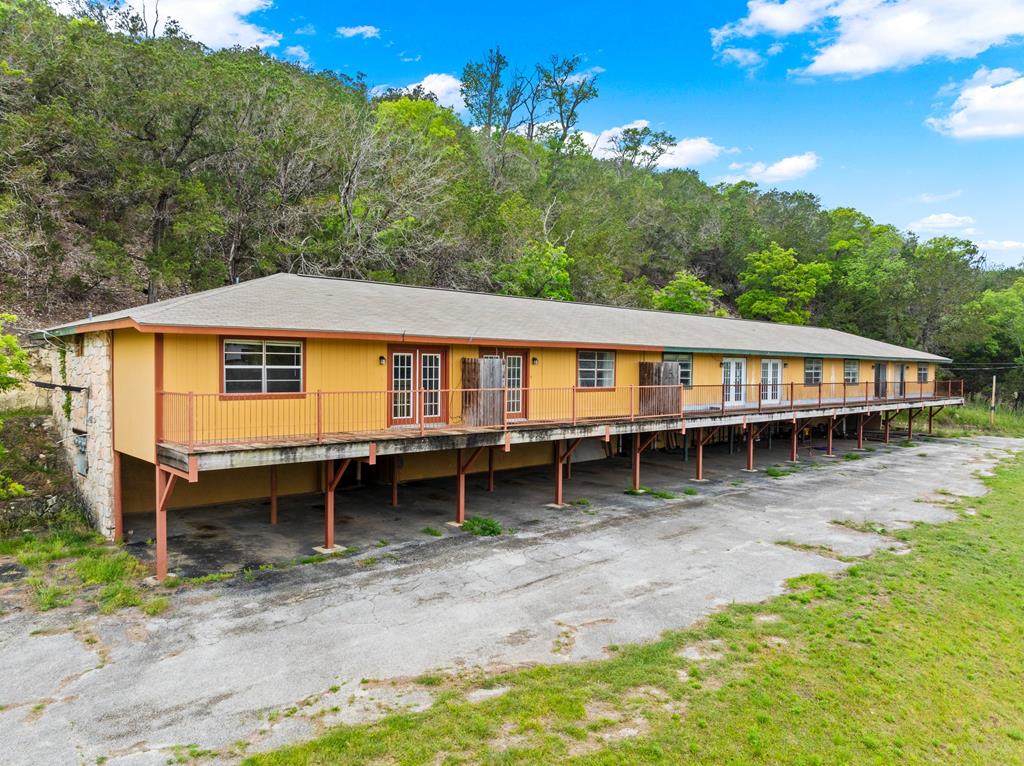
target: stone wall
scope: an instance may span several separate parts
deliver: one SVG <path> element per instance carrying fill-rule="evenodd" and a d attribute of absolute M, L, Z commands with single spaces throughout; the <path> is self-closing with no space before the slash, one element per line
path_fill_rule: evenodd
<path fill-rule="evenodd" d="M 84 387 L 87 391 L 71 393 L 69 400 L 63 391 L 56 390 L 51 396 L 51 408 L 76 484 L 100 532 L 112 539 L 114 532 L 114 497 L 112 407 L 112 336 L 110 332 L 85 333 L 80 342 L 70 337 L 62 353 L 57 347 L 50 350 L 52 382 Z M 85 460 L 82 466 L 79 444 L 83 436 L 85 443 Z M 86 470 L 84 474 L 79 471 L 80 466 Z"/>

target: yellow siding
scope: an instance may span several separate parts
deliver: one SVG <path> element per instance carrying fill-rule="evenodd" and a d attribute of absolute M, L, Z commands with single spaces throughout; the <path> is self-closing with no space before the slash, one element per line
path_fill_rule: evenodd
<path fill-rule="evenodd" d="M 456 454 L 455 449 L 423 453 L 414 453 L 401 456 L 400 481 L 412 481 L 421 479 L 451 476 L 456 473 Z M 551 442 L 514 445 L 510 452 L 506 453 L 500 448 L 494 449 L 494 462 L 496 470 L 502 470 L 549 464 L 553 462 L 553 447 Z M 470 469 L 470 473 L 487 472 L 487 451 L 483 449 Z M 464 459 L 469 457 L 468 451 L 463 452 Z"/>
<path fill-rule="evenodd" d="M 190 484 L 180 478 L 176 483 L 169 502 L 170 509 L 198 506 L 270 497 L 270 467 L 226 470 L 200 473 L 199 482 Z M 154 468 L 149 464 L 126 457 L 122 462 L 122 507 L 124 513 L 152 513 L 155 505 Z M 310 492 L 319 490 L 320 467 L 318 463 L 278 465 L 278 491 L 281 496 Z"/>
<path fill-rule="evenodd" d="M 114 420 L 113 425 L 114 447 L 117 451 L 151 462 L 155 462 L 155 378 L 154 335 L 137 332 L 132 329 L 114 330 L 113 339 L 113 391 Z"/>

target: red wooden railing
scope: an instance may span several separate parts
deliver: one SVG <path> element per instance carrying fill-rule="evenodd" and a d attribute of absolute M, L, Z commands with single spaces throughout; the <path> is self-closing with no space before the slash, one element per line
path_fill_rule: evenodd
<path fill-rule="evenodd" d="M 511 389 L 456 389 L 389 391 L 318 391 L 302 393 L 247 395 L 159 392 L 161 432 L 157 440 L 190 448 L 215 445 L 256 445 L 261 443 L 342 441 L 377 434 L 383 438 L 446 428 L 508 429 L 549 424 L 571 424 L 714 416 L 785 411 L 803 411 L 826 407 L 958 398 L 963 396 L 963 380 L 894 383 L 801 383 L 715 384 L 687 386 L 622 386 L 600 389 L 572 387 Z"/>

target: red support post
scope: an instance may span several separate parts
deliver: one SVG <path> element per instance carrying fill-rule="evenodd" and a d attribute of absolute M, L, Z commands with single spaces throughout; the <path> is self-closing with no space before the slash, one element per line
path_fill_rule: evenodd
<path fill-rule="evenodd" d="M 555 487 L 554 490 L 554 503 L 557 507 L 563 505 L 564 501 L 563 461 L 562 446 L 561 439 L 553 442 Z"/>
<path fill-rule="evenodd" d="M 909 409 L 907 412 L 908 426 L 908 433 L 907 438 L 910 442 L 913 438 L 913 421 L 916 416 L 917 412 L 913 409 Z"/>
<path fill-rule="evenodd" d="M 888 445 L 890 442 L 891 422 L 891 418 L 887 417 L 885 413 L 882 415 L 884 426 L 884 444 Z"/>
<path fill-rule="evenodd" d="M 746 468 L 747 471 L 753 471 L 754 455 L 754 447 L 755 429 L 751 424 L 747 424 L 746 429 L 747 433 Z"/>
<path fill-rule="evenodd" d="M 275 526 L 278 522 L 278 471 L 276 465 L 270 465 L 270 524 Z"/>
<path fill-rule="evenodd" d="M 329 552 L 335 548 L 334 531 L 335 491 L 352 459 L 344 459 L 336 469 L 333 460 L 325 460 L 325 520 L 324 551 Z"/>
<path fill-rule="evenodd" d="M 463 453 L 463 448 L 456 449 L 457 471 L 457 491 L 456 514 L 456 524 L 461 525 L 465 519 L 465 498 L 466 494 L 465 485 L 465 470 L 462 457 Z"/>
<path fill-rule="evenodd" d="M 790 451 L 790 462 L 794 463 L 798 462 L 798 439 L 800 428 L 798 423 L 795 419 L 792 425 Z"/>
<path fill-rule="evenodd" d="M 156 554 L 156 578 L 161 581 L 166 578 L 168 571 L 167 538 L 167 504 L 177 478 L 176 474 L 166 471 L 160 466 L 156 464 L 155 469 Z"/>
<path fill-rule="evenodd" d="M 703 454 L 704 440 L 703 436 L 704 430 L 703 428 L 696 429 L 695 440 L 696 454 L 695 458 L 696 474 L 695 478 L 698 482 L 703 480 Z"/>
<path fill-rule="evenodd" d="M 833 448 L 833 432 L 835 424 L 835 415 L 829 417 L 828 423 L 827 444 L 827 449 L 825 455 L 828 457 L 834 457 Z"/>
<path fill-rule="evenodd" d="M 641 434 L 636 431 L 633 436 L 632 471 L 632 488 L 635 491 L 640 489 L 640 442 Z"/>
<path fill-rule="evenodd" d="M 864 428 L 865 414 L 861 412 L 858 416 L 857 435 L 857 450 L 863 450 L 864 432 Z"/>
<path fill-rule="evenodd" d="M 400 466 L 399 465 L 399 455 L 394 455 L 391 462 L 392 467 L 391 476 L 391 507 L 398 507 L 399 503 L 398 499 L 399 477 Z"/>
<path fill-rule="evenodd" d="M 487 491 L 492 493 L 495 489 L 494 457 L 494 447 L 488 447 L 488 474 Z"/>

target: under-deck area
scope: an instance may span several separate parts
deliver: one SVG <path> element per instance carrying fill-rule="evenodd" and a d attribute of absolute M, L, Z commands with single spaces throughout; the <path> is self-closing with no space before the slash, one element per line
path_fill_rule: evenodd
<path fill-rule="evenodd" d="M 851 452 L 860 456 L 901 448 L 897 446 L 907 433 L 893 433 L 889 447 L 882 442 L 882 432 L 866 434 L 865 449 L 858 451 L 855 431 L 841 432 L 832 442 L 833 457 L 828 457 L 828 440 L 821 425 L 798 442 L 798 463 L 790 463 L 791 439 L 765 431 L 754 443 L 755 473 L 745 471 L 748 455 L 742 431 L 704 448 L 704 481 L 694 482 L 696 453 L 693 448 L 650 448 L 643 453 L 641 483 L 657 494 L 630 494 L 634 468 L 629 450 L 606 458 L 571 461 L 565 469 L 563 506 L 553 506 L 553 467 L 549 465 L 496 472 L 492 492 L 486 470 L 465 476 L 466 515 L 493 518 L 507 532 L 538 533 L 559 525 L 587 524 L 608 515 L 641 513 L 668 501 L 698 504 L 735 489 L 779 480 L 778 475 L 792 471 L 840 469 Z M 190 577 L 308 561 L 325 539 L 325 495 L 321 492 L 279 497 L 276 524 L 271 524 L 271 501 L 267 498 L 167 511 L 168 572 Z M 451 538 L 468 535 L 453 523 L 452 509 L 459 495 L 456 476 L 402 482 L 394 489 L 389 483 L 359 483 L 351 470 L 335 492 L 334 527 L 336 555 L 351 556 L 355 565 L 372 565 L 384 559 L 410 559 L 427 544 L 451 544 Z M 146 562 L 155 559 L 153 512 L 125 514 L 124 523 L 127 548 Z M 205 481 L 217 480 L 215 471 L 200 478 Z M 595 458 L 593 447 L 579 456 Z M 398 506 L 392 506 L 393 490 L 397 489 Z"/>

